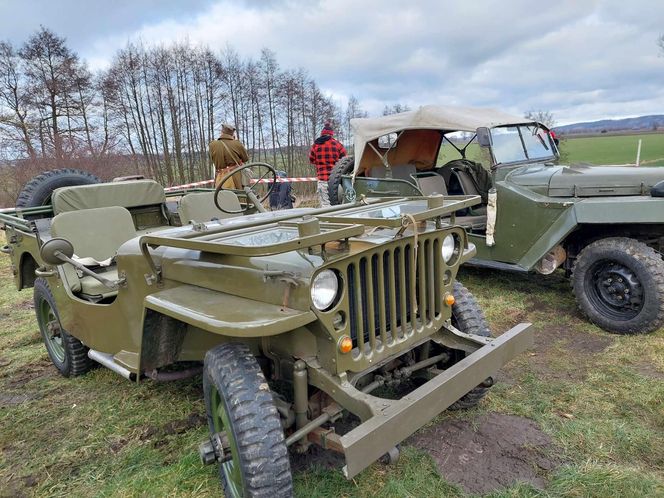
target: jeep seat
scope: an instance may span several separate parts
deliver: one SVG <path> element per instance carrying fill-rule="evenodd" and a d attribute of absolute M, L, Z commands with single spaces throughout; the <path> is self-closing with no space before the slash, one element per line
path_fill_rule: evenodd
<path fill-rule="evenodd" d="M 136 236 L 134 226 L 131 215 L 127 209 L 119 206 L 101 208 L 80 210 L 61 213 L 54 217 L 51 224 L 51 236 L 66 238 L 73 245 L 75 254 L 73 259 L 86 266 L 96 267 L 95 272 L 110 280 L 118 279 L 117 269 L 113 263 L 113 258 L 122 244 Z M 117 292 L 105 286 L 91 276 L 80 276 L 74 267 L 69 264 L 63 264 L 64 277 L 73 293 L 81 293 L 81 297 L 91 300 L 98 300 L 114 296 Z"/>
<path fill-rule="evenodd" d="M 436 194 L 447 195 L 448 193 L 444 178 L 440 175 L 434 172 L 419 172 L 411 175 L 417 186 L 419 188 L 423 195 L 428 196 Z"/>
<path fill-rule="evenodd" d="M 488 192 L 481 192 L 472 176 L 467 171 L 453 166 L 449 171 L 448 181 L 449 189 L 452 192 L 464 195 L 474 195 L 481 196 L 484 200 Z M 485 204 L 474 206 L 469 210 L 475 215 L 481 215 L 486 217 L 487 208 Z"/>
<path fill-rule="evenodd" d="M 130 212 L 137 230 L 154 229 L 158 227 L 170 226 L 165 206 L 166 198 L 163 187 L 153 180 L 135 180 L 127 181 L 64 187 L 59 188 L 54 191 L 52 197 L 53 211 L 55 215 L 71 211 L 118 206 L 127 208 Z"/>
<path fill-rule="evenodd" d="M 203 192 L 201 193 L 190 193 L 185 195 L 181 198 L 178 206 L 178 210 L 181 222 L 183 225 L 194 222 L 206 222 L 215 219 L 223 219 L 236 217 L 243 215 L 240 213 L 227 213 L 218 209 L 214 203 L 214 192 Z M 230 191 L 220 190 L 218 200 L 222 206 L 230 211 L 237 211 L 241 210 L 241 205 L 236 194 Z"/>
<path fill-rule="evenodd" d="M 391 178 L 393 179 L 404 180 L 413 183 L 413 175 L 416 174 L 416 167 L 412 164 L 403 164 L 390 167 L 391 173 Z M 387 168 L 381 164 L 372 166 L 368 171 L 366 176 L 370 178 L 380 178 L 382 179 L 387 178 Z"/>
<path fill-rule="evenodd" d="M 479 191 L 470 175 L 467 172 L 457 168 L 453 168 L 451 172 L 451 182 L 456 181 L 464 195 L 480 195 Z"/>

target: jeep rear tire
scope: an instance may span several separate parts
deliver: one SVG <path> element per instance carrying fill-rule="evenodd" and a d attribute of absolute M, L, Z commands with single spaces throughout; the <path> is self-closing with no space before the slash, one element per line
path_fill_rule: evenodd
<path fill-rule="evenodd" d="M 329 200 L 331 205 L 336 205 L 344 203 L 344 196 L 342 184 L 342 176 L 352 173 L 354 166 L 354 156 L 345 156 L 338 161 L 332 169 L 328 181 L 328 192 Z"/>
<path fill-rule="evenodd" d="M 58 188 L 68 186 L 84 185 L 100 183 L 102 181 L 97 177 L 87 172 L 75 169 L 62 169 L 47 171 L 31 179 L 23 188 L 19 194 L 16 203 L 16 207 L 23 208 L 51 205 L 51 196 L 53 191 Z"/>
<path fill-rule="evenodd" d="M 54 365 L 64 377 L 80 376 L 86 373 L 93 367 L 93 362 L 88 356 L 88 348 L 77 339 L 71 336 L 62 328 L 53 295 L 48 284 L 44 278 L 36 278 L 34 285 L 34 303 L 37 322 L 49 356 Z"/>
<path fill-rule="evenodd" d="M 649 333 L 658 329 L 664 324 L 664 262 L 660 254 L 642 242 L 627 237 L 613 237 L 595 241 L 584 248 L 578 256 L 572 272 L 572 284 L 577 303 L 582 312 L 595 324 L 612 333 L 625 334 Z"/>
<path fill-rule="evenodd" d="M 291 470 L 281 422 L 266 380 L 254 356 L 246 345 L 238 343 L 227 343 L 208 351 L 205 357 L 203 383 L 208 422 L 211 435 L 224 432 L 231 454 L 231 459 L 220 464 L 220 477 L 225 497 L 267 497 L 274 498 L 289 497 L 293 495 Z"/>
<path fill-rule="evenodd" d="M 465 333 L 477 335 L 485 337 L 491 337 L 491 332 L 485 317 L 481 309 L 474 296 L 459 282 L 455 280 L 453 291 L 455 302 L 452 307 L 452 317 L 451 321 L 453 326 Z M 489 387 L 477 386 L 454 403 L 448 408 L 451 410 L 467 409 L 475 406 L 486 396 Z M 451 360 L 444 368 L 448 368 L 462 359 L 466 356 L 465 352 L 457 350 L 453 350 Z"/>

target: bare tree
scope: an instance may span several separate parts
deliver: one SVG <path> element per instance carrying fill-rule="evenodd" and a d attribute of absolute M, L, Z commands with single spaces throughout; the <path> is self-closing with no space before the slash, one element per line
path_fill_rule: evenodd
<path fill-rule="evenodd" d="M 343 126 L 344 135 L 343 139 L 349 143 L 352 139 L 352 132 L 350 124 L 350 121 L 355 118 L 363 118 L 368 116 L 367 112 L 362 109 L 357 98 L 353 95 L 351 95 L 348 101 L 344 117 L 344 128 Z"/>
<path fill-rule="evenodd" d="M 556 121 L 552 112 L 545 110 L 532 110 L 525 113 L 524 116 L 526 119 L 539 122 L 543 124 L 548 128 L 551 128 L 555 125 Z"/>
<path fill-rule="evenodd" d="M 52 148 L 56 160 L 62 160 L 66 154 L 70 157 L 76 148 L 76 135 L 84 129 L 78 125 L 81 114 L 79 94 L 83 89 L 87 90 L 90 84 L 90 79 L 86 74 L 85 68 L 79 61 L 78 56 L 66 46 L 65 40 L 46 28 L 42 27 L 39 31 L 29 38 L 18 53 L 24 63 L 24 67 L 30 90 L 30 102 L 41 116 L 40 134 L 42 153 Z"/>
<path fill-rule="evenodd" d="M 409 111 L 411 110 L 409 106 L 405 104 L 397 103 L 390 106 L 386 104 L 382 112 L 383 116 L 399 113 Z"/>
<path fill-rule="evenodd" d="M 233 122 L 253 158 L 270 161 L 294 175 L 303 176 L 311 172 L 307 157 L 309 147 L 327 120 L 334 122 L 341 138 L 349 140 L 348 122 L 351 118 L 366 115 L 354 97 L 343 112 L 303 70 L 281 70 L 275 53 L 265 48 L 257 58 L 241 59 L 230 46 L 218 55 L 206 47 L 193 47 L 187 42 L 166 46 L 147 46 L 140 42 L 130 43 L 115 54 L 109 68 L 93 75 L 66 44 L 65 40 L 43 26 L 18 50 L 6 42 L 0 44 L 0 154 L 3 160 L 28 158 L 48 167 L 57 166 L 60 160 L 85 161 L 86 169 L 105 168 L 111 161 L 128 165 L 133 173 L 142 173 L 165 184 L 175 184 L 209 177 L 208 145 L 219 131 L 222 122 Z"/>
<path fill-rule="evenodd" d="M 36 159 L 36 153 L 32 143 L 30 130 L 31 126 L 29 115 L 29 94 L 26 81 L 22 74 L 20 65 L 21 61 L 13 46 L 8 42 L 0 42 L 0 129 L 5 140 L 12 149 L 16 148 L 18 153 L 24 152 L 32 159 Z"/>

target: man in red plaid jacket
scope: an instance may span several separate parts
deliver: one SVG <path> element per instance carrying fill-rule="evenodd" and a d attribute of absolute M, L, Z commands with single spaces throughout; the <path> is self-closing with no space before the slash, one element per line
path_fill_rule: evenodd
<path fill-rule="evenodd" d="M 346 150 L 343 145 L 333 137 L 334 133 L 331 124 L 326 122 L 319 138 L 317 138 L 311 148 L 309 155 L 309 162 L 316 167 L 317 181 L 317 189 L 320 200 L 321 207 L 329 207 L 328 182 L 330 172 L 338 160 L 347 154 Z"/>

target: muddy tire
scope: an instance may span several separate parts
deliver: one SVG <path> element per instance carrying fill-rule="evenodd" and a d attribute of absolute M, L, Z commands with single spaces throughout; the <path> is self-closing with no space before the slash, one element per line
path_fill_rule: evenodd
<path fill-rule="evenodd" d="M 16 203 L 16 207 L 26 208 L 31 207 L 46 206 L 51 204 L 51 193 L 57 188 L 69 186 L 95 184 L 102 182 L 99 178 L 87 172 L 74 169 L 61 169 L 55 170 L 47 171 L 31 179 L 23 188 L 19 194 Z"/>
<path fill-rule="evenodd" d="M 293 492 L 290 464 L 279 415 L 266 380 L 256 360 L 247 346 L 237 343 L 227 343 L 208 351 L 205 358 L 203 382 L 209 429 L 211 434 L 225 431 L 232 459 L 220 465 L 220 477 L 225 496 L 230 497 L 238 496 L 279 498 L 292 496 Z"/>
<path fill-rule="evenodd" d="M 68 334 L 62 327 L 53 295 L 45 279 L 37 278 L 34 285 L 34 299 L 35 311 L 40 331 L 50 358 L 54 365 L 63 376 L 70 377 L 82 375 L 88 372 L 93 367 L 93 362 L 88 356 L 88 348 L 77 339 Z"/>
<path fill-rule="evenodd" d="M 331 206 L 332 205 L 342 204 L 344 201 L 343 191 L 341 182 L 342 180 L 342 176 L 352 173 L 354 166 L 354 156 L 345 156 L 338 161 L 332 169 L 328 181 L 328 193 Z"/>
<path fill-rule="evenodd" d="M 455 302 L 452 308 L 452 325 L 458 329 L 465 333 L 487 337 L 491 337 L 491 332 L 485 317 L 479 305 L 473 295 L 459 282 L 455 280 L 453 291 Z M 467 409 L 476 406 L 487 393 L 489 388 L 478 386 L 473 389 L 458 400 L 449 407 L 450 410 L 454 410 Z M 465 353 L 460 351 L 455 350 L 451 362 L 446 365 L 446 368 L 461 360 L 465 357 Z"/>
<path fill-rule="evenodd" d="M 610 332 L 620 334 L 633 334 L 653 332 L 664 325 L 664 262 L 661 255 L 645 244 L 637 240 L 623 237 L 613 237 L 599 240 L 588 245 L 578 255 L 572 274 L 572 286 L 579 308 L 593 323 Z"/>

